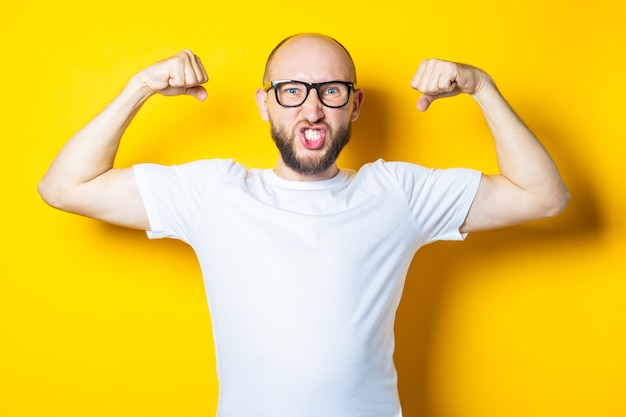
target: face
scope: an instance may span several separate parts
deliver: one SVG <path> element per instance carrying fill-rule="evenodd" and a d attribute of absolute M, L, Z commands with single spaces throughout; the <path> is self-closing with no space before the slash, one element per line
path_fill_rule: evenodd
<path fill-rule="evenodd" d="M 272 137 L 281 155 L 276 170 L 277 174 L 287 179 L 298 180 L 314 180 L 330 178 L 337 173 L 336 161 L 341 151 L 349 141 L 352 123 L 358 116 L 363 95 L 360 90 L 353 91 L 347 106 L 339 108 L 329 108 L 322 104 L 315 90 L 311 90 L 302 106 L 288 108 L 278 105 L 273 88 L 268 91 L 259 88 L 257 92 L 257 103 L 263 119 L 270 122 Z M 355 77 L 351 62 L 341 47 L 326 38 L 311 35 L 297 37 L 288 41 L 277 51 L 268 68 L 268 80 L 289 79 L 315 83 L 336 80 L 353 82 Z"/>

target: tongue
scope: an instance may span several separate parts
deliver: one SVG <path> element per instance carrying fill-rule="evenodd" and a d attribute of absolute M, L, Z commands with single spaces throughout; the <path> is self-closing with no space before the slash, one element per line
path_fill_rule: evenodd
<path fill-rule="evenodd" d="M 319 138 L 311 140 L 305 139 L 303 139 L 303 143 L 306 148 L 312 150 L 316 150 L 322 147 L 324 143 L 324 139 L 321 135 Z"/>

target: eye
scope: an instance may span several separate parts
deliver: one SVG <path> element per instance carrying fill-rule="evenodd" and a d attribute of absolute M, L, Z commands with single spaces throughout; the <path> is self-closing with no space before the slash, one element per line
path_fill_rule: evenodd
<path fill-rule="evenodd" d="M 299 95 L 304 94 L 304 90 L 303 86 L 293 83 L 284 83 L 286 84 L 281 84 L 279 87 L 279 91 L 281 94 L 288 95 Z"/>
<path fill-rule="evenodd" d="M 348 88 L 346 85 L 339 83 L 330 83 L 324 85 L 321 91 L 322 96 L 326 100 L 331 100 L 334 104 L 335 100 L 342 101 L 348 93 Z"/>

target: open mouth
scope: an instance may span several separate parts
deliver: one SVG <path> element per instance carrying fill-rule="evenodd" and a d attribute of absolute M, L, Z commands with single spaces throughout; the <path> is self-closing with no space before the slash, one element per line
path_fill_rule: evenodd
<path fill-rule="evenodd" d="M 314 150 L 319 149 L 323 146 L 325 139 L 326 132 L 323 129 L 305 128 L 302 131 L 302 140 L 303 144 L 307 149 Z"/>

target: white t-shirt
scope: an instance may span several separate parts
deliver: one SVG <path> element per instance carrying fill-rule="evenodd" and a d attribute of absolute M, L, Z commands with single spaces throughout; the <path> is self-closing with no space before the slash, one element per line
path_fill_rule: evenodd
<path fill-rule="evenodd" d="M 173 167 L 145 164 L 134 166 L 135 175 L 150 221 L 149 238 L 171 237 L 183 240 L 194 248 L 202 268 L 213 327 L 220 387 L 218 417 L 401 417 L 394 360 L 394 321 L 408 268 L 418 247 L 436 240 L 463 240 L 460 230 L 477 190 L 481 173 L 465 169 L 434 170 L 411 164 L 379 161 L 363 166 L 358 172 L 343 170 L 332 179 L 315 182 L 295 182 L 282 179 L 271 170 L 248 169 L 230 160 L 204 160 Z"/>

